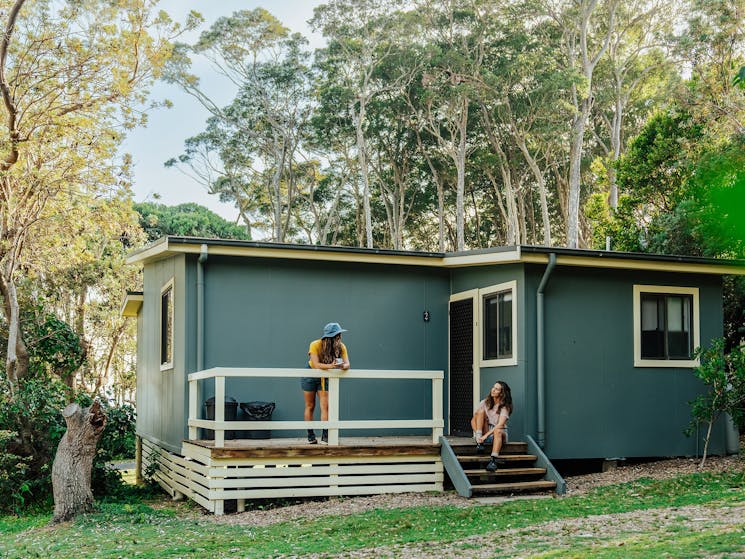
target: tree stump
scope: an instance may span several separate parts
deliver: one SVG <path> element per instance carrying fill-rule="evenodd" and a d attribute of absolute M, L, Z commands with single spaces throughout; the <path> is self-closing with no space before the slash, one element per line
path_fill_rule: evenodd
<path fill-rule="evenodd" d="M 59 443 L 52 469 L 53 492 L 55 505 L 53 523 L 66 521 L 83 512 L 89 512 L 93 506 L 93 497 L 91 487 L 91 472 L 97 444 L 103 432 L 106 422 L 106 415 L 97 399 L 90 408 L 82 408 L 76 403 L 69 404 L 62 412 L 67 425 L 67 430 Z"/>

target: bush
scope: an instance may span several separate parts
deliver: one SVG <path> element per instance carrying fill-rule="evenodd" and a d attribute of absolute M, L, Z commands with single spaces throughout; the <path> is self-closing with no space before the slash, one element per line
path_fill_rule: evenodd
<path fill-rule="evenodd" d="M 49 378 L 27 378 L 18 383 L 12 396 L 7 379 L 0 377 L 0 494 L 11 498 L 0 500 L 0 512 L 17 513 L 32 506 L 47 507 L 52 504 L 51 470 L 58 444 L 66 430 L 66 425 L 61 413 L 67 404 L 68 388 L 59 381 Z M 104 406 L 108 417 L 107 425 L 101 438 L 93 464 L 92 485 L 94 496 L 117 495 L 122 492 L 123 482 L 119 471 L 105 465 L 112 460 L 134 457 L 135 409 L 130 405 L 117 406 L 105 401 Z M 86 395 L 82 395 L 77 398 L 79 405 L 89 406 L 93 399 Z"/>
<path fill-rule="evenodd" d="M 62 383 L 49 379 L 26 378 L 15 387 L 15 394 L 11 397 L 10 386 L 4 378 L 0 380 L 2 387 L 0 391 L 0 430 L 12 432 L 13 436 L 6 436 L 2 451 L 7 460 L 12 463 L 15 459 L 10 456 L 16 456 L 26 467 L 20 468 L 17 464 L 15 474 L 11 476 L 15 485 L 24 488 L 23 501 L 0 499 L 0 510 L 7 512 L 17 512 L 16 509 L 26 507 L 32 504 L 51 504 L 51 469 L 57 446 L 66 428 L 64 420 L 60 412 L 66 405 L 66 388 Z M 3 495 L 9 494 L 3 491 Z"/>
<path fill-rule="evenodd" d="M 31 459 L 19 456 L 10 451 L 9 447 L 17 437 L 17 433 L 5 430 L 0 430 L 0 494 L 6 497 L 0 504 L 0 509 L 17 514 L 22 510 L 31 491 L 29 486 L 27 474 L 28 470 L 28 464 Z"/>

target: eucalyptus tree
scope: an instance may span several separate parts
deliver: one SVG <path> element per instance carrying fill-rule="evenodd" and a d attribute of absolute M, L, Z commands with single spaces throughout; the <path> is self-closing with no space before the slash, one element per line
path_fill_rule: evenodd
<path fill-rule="evenodd" d="M 677 54 L 689 70 L 691 78 L 680 100 L 689 107 L 699 121 L 706 122 L 709 133 L 723 137 L 742 136 L 745 131 L 745 92 L 742 88 L 742 69 L 745 64 L 745 0 L 689 0 L 685 25 L 679 30 Z"/>
<path fill-rule="evenodd" d="M 376 96 L 399 87 L 412 76 L 411 68 L 399 67 L 404 71 L 398 75 L 387 74 L 382 80 L 378 72 L 397 51 L 397 45 L 407 41 L 411 34 L 410 27 L 411 20 L 396 13 L 400 3 L 394 0 L 331 0 L 315 9 L 311 24 L 314 29 L 322 31 L 328 42 L 326 47 L 317 52 L 317 62 L 329 84 L 344 91 L 347 102 L 345 106 L 339 107 L 351 121 L 354 129 L 359 173 L 362 184 L 365 242 L 368 249 L 373 247 L 373 226 L 372 222 L 370 176 L 367 130 L 368 120 L 368 105 Z"/>
<path fill-rule="evenodd" d="M 513 143 L 531 174 L 522 181 L 538 199 L 541 235 L 533 240 L 550 247 L 553 243 L 552 227 L 560 229 L 562 224 L 552 224 L 551 215 L 562 215 L 553 211 L 559 198 L 558 185 L 550 173 L 551 161 L 557 161 L 562 167 L 566 154 L 564 124 L 568 117 L 565 101 L 573 80 L 555 62 L 560 56 L 559 35 L 555 27 L 537 15 L 535 2 L 530 0 L 513 4 L 504 11 L 498 21 L 499 29 L 495 32 L 496 38 L 488 43 L 483 75 L 484 93 L 480 103 L 485 122 L 498 124 L 506 143 Z M 519 221 L 523 222 L 530 217 L 519 212 Z M 494 144 L 493 133 L 489 137 Z"/>
<path fill-rule="evenodd" d="M 580 245 L 580 213 L 582 170 L 586 126 L 592 109 L 594 89 L 593 78 L 596 67 L 608 49 L 616 24 L 616 14 L 620 0 L 542 0 L 544 12 L 554 21 L 561 33 L 561 47 L 563 51 L 562 66 L 575 80 L 570 89 L 570 102 L 574 113 L 571 120 L 569 157 L 568 202 L 566 221 L 566 242 L 571 249 Z"/>
<path fill-rule="evenodd" d="M 148 86 L 159 74 L 172 49 L 169 40 L 178 30 L 164 13 L 155 14 L 152 0 L 124 0 L 117 2 L 82 0 L 63 2 L 40 0 L 15 0 L 3 15 L 3 34 L 0 40 L 0 86 L 2 119 L 0 149 L 0 292 L 9 333 L 5 372 L 12 386 L 28 373 L 28 352 L 21 333 L 17 286 L 25 272 L 25 264 L 33 248 L 30 243 L 31 236 L 42 232 L 54 206 L 79 195 L 117 187 L 115 155 L 122 133 L 122 125 L 131 126 L 137 123 L 140 113 L 135 109 L 146 100 Z"/>
<path fill-rule="evenodd" d="M 97 192 L 58 204 L 52 204 L 43 230 L 32 233 L 29 239 L 35 248 L 26 265 L 26 279 L 33 288 L 38 306 L 52 312 L 70 326 L 78 338 L 85 357 L 80 367 L 65 374 L 62 379 L 71 389 L 97 394 L 121 384 L 122 374 L 133 373 L 130 356 L 134 351 L 136 325 L 119 313 L 122 294 L 138 285 L 141 280 L 139 272 L 125 263 L 126 254 L 131 248 L 144 244 L 145 238 L 131 205 L 131 192 L 127 187 L 105 193 Z"/>
<path fill-rule="evenodd" d="M 283 242 L 294 233 L 293 209 L 304 186 L 300 183 L 296 168 L 306 157 L 303 148 L 303 141 L 311 114 L 309 54 L 306 50 L 307 41 L 298 34 L 293 34 L 266 10 L 258 8 L 251 11 L 239 11 L 228 17 L 219 18 L 192 46 L 180 45 L 169 67 L 167 79 L 181 86 L 184 91 L 196 98 L 211 113 L 205 132 L 187 140 L 185 153 L 167 164 L 185 164 L 209 190 L 235 202 L 250 230 L 253 213 L 268 218 L 272 241 Z M 229 105 L 222 107 L 203 89 L 198 78 L 191 73 L 193 55 L 200 55 L 209 60 L 214 70 L 237 89 L 237 95 Z"/>
<path fill-rule="evenodd" d="M 599 63 L 595 81 L 596 89 L 593 113 L 597 124 L 592 129 L 597 144 L 604 154 L 603 163 L 607 173 L 608 187 L 608 204 L 614 211 L 618 205 L 618 190 L 615 168 L 625 146 L 625 139 L 632 136 L 639 130 L 650 110 L 669 94 L 674 84 L 674 64 L 670 54 L 674 27 L 683 23 L 675 11 L 680 7 L 667 0 L 633 0 L 618 4 L 615 22 L 606 55 Z"/>
<path fill-rule="evenodd" d="M 312 188 L 306 200 L 306 207 L 312 218 L 313 226 L 317 233 L 317 241 L 323 244 L 344 244 L 364 246 L 366 241 L 366 233 L 363 194 L 360 187 L 355 126 L 345 111 L 350 102 L 351 94 L 349 90 L 322 76 L 315 82 L 314 95 L 317 102 L 312 118 L 308 141 L 312 151 L 325 163 L 317 188 Z"/>
<path fill-rule="evenodd" d="M 475 117 L 472 106 L 476 99 L 483 59 L 486 22 L 493 16 L 491 3 L 478 0 L 451 0 L 444 2 L 423 0 L 417 4 L 424 23 L 423 36 L 425 43 L 431 44 L 429 61 L 422 75 L 423 92 L 417 106 L 415 115 L 420 126 L 436 139 L 440 148 L 452 161 L 456 171 L 456 250 L 465 250 L 465 188 L 467 156 L 476 148 L 472 134 Z"/>

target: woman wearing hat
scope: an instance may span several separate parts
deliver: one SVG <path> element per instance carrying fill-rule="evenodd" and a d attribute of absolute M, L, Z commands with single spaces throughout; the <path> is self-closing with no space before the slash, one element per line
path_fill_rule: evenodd
<path fill-rule="evenodd" d="M 312 341 L 308 351 L 309 359 L 308 364 L 310 368 L 323 370 L 338 369 L 348 370 L 350 365 L 346 346 L 341 342 L 341 334 L 346 331 L 337 323 L 329 323 L 324 328 L 322 338 Z M 301 384 L 304 394 L 305 407 L 304 412 L 304 420 L 312 422 L 316 401 L 316 395 L 318 391 L 321 407 L 321 421 L 328 421 L 328 378 L 321 378 L 302 377 Z M 313 430 L 308 428 L 308 444 L 316 444 L 317 440 Z M 328 444 L 328 432 L 325 428 L 322 432 L 321 443 Z"/>

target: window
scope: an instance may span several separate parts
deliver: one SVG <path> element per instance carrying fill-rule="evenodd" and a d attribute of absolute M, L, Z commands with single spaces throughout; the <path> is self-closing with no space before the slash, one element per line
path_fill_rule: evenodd
<path fill-rule="evenodd" d="M 653 286 L 634 286 L 634 318 L 635 366 L 684 367 L 699 365 L 693 358 L 693 350 L 699 346 L 698 289 L 692 288 Z"/>
<path fill-rule="evenodd" d="M 174 311 L 173 288 L 173 280 L 171 280 L 161 289 L 160 318 L 160 367 L 162 371 L 173 368 L 173 350 L 174 328 Z"/>
<path fill-rule="evenodd" d="M 512 281 L 480 290 L 481 310 L 481 331 L 482 341 L 481 367 L 512 365 L 517 364 L 516 353 L 516 328 L 515 324 L 516 312 L 516 282 Z"/>

